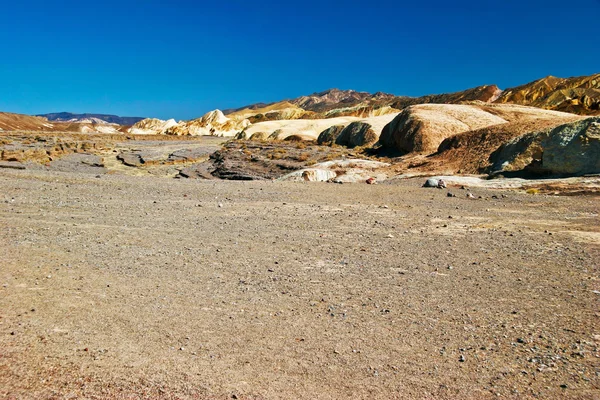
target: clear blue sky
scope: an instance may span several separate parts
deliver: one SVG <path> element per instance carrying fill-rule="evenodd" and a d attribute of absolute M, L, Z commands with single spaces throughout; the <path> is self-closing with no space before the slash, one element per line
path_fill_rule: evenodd
<path fill-rule="evenodd" d="M 332 88 L 378 91 L 410 96 L 455 91 L 484 84 L 497 84 L 502 88 L 519 85 L 549 75 L 565 77 L 600 73 L 600 50 L 598 32 L 600 0 L 402 1 L 253 1 L 112 1 L 4 1 L 0 29 L 0 110 L 30 114 L 62 111 L 108 113 L 130 116 L 188 119 L 197 117 L 214 108 L 230 108 L 257 102 L 270 102 Z"/>

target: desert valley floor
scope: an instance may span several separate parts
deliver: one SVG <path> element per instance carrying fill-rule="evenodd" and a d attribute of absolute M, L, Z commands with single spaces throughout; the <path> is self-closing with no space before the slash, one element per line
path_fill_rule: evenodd
<path fill-rule="evenodd" d="M 477 198 L 469 200 L 458 186 L 444 190 L 420 188 L 423 179 L 403 180 L 377 185 L 257 181 L 249 182 L 178 180 L 150 176 L 100 175 L 56 171 L 0 169 L 0 397 L 12 399 L 37 398 L 198 398 L 202 399 L 429 398 L 598 398 L 600 394 L 600 322 L 599 297 L 600 224 L 598 196 L 553 196 L 515 191 L 472 189 Z"/>

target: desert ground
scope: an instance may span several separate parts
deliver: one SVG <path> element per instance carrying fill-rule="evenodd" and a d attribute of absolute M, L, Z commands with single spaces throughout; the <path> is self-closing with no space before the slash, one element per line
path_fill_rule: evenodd
<path fill-rule="evenodd" d="M 177 172 L 171 163 L 156 167 L 161 173 L 136 173 L 116 161 L 114 148 L 100 166 L 86 161 L 86 171 L 52 161 L 45 168 L 0 169 L 0 397 L 11 399 L 139 399 L 420 399 L 553 398 L 596 399 L 600 397 L 600 281 L 600 199 L 597 195 L 557 196 L 525 191 L 451 186 L 444 190 L 422 188 L 423 178 L 389 180 L 378 185 L 305 182 L 171 179 Z"/>

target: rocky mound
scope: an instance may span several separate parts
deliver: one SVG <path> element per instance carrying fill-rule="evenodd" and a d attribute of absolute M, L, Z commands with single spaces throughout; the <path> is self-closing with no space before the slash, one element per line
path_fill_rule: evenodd
<path fill-rule="evenodd" d="M 177 122 L 173 119 L 165 120 L 167 121 L 154 118 L 148 118 L 134 124 L 131 128 L 128 129 L 128 133 L 135 134 L 163 134 L 169 129 L 177 125 Z"/>
<path fill-rule="evenodd" d="M 559 78 L 551 76 L 523 85 L 513 88 L 505 90 L 495 102 L 500 103 L 510 103 L 534 106 L 547 109 L 570 112 L 584 115 L 595 114 L 600 114 L 600 74 L 595 74 L 590 76 L 567 78 Z"/>
<path fill-rule="evenodd" d="M 303 109 L 286 101 L 276 103 L 260 107 L 255 106 L 241 109 L 227 114 L 228 118 L 239 119 L 247 119 L 252 123 L 276 120 L 293 119 L 306 118 L 309 113 Z"/>
<path fill-rule="evenodd" d="M 500 173 L 520 171 L 536 174 L 543 174 L 568 176 L 600 173 L 600 116 L 569 123 L 553 128 L 527 134 L 501 145 L 499 149 L 491 155 L 493 173 Z"/>
<path fill-rule="evenodd" d="M 496 125 L 455 135 L 443 141 L 440 145 L 437 152 L 433 157 L 429 157 L 423 167 L 427 170 L 443 171 L 449 173 L 475 174 L 488 173 L 493 170 L 491 155 L 506 143 L 529 133 L 553 128 L 560 125 L 581 120 L 581 116 L 570 114 L 539 110 L 536 118 L 535 114 L 500 125 Z"/>
<path fill-rule="evenodd" d="M 335 144 L 342 145 L 351 148 L 371 145 L 377 142 L 379 135 L 374 131 L 372 126 L 365 122 L 353 122 L 341 131 L 336 139 Z"/>
<path fill-rule="evenodd" d="M 330 145 L 335 143 L 337 139 L 341 132 L 345 129 L 345 125 L 335 125 L 326 129 L 320 133 L 317 139 L 317 143 L 320 145 Z"/>
<path fill-rule="evenodd" d="M 164 133 L 168 135 L 189 136 L 227 136 L 232 137 L 252 124 L 246 119 L 234 119 L 226 117 L 220 110 L 214 110 L 197 119 L 186 122 L 182 122 L 167 129 Z"/>
<path fill-rule="evenodd" d="M 408 107 L 383 128 L 379 141 L 383 147 L 400 151 L 406 153 L 414 152 L 425 153 L 435 152 L 442 141 L 447 138 L 456 134 L 489 126 L 506 123 L 506 120 L 472 105 L 450 105 L 428 104 Z"/>

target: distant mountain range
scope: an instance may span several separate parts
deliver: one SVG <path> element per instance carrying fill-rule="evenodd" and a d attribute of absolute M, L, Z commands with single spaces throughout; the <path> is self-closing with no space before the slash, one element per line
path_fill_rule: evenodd
<path fill-rule="evenodd" d="M 44 117 L 53 122 L 70 122 L 101 123 L 103 122 L 112 124 L 125 125 L 125 126 L 132 125 L 146 118 L 143 117 L 122 117 L 115 115 L 86 113 L 80 114 L 65 112 L 60 112 L 58 113 L 38 114 L 37 117 Z"/>
<path fill-rule="evenodd" d="M 585 115 L 600 115 L 600 73 L 589 76 L 567 78 L 547 77 L 516 87 L 503 90 L 495 85 L 485 85 L 453 93 L 428 95 L 419 97 L 397 96 L 380 92 L 373 94 L 351 90 L 332 89 L 299 98 L 272 103 L 259 103 L 235 109 L 224 110 L 225 115 L 243 116 L 252 122 L 256 122 L 289 118 L 317 119 L 344 116 L 365 117 L 397 112 L 409 106 L 419 104 L 454 104 L 472 101 L 480 101 L 488 103 L 509 103 Z"/>

